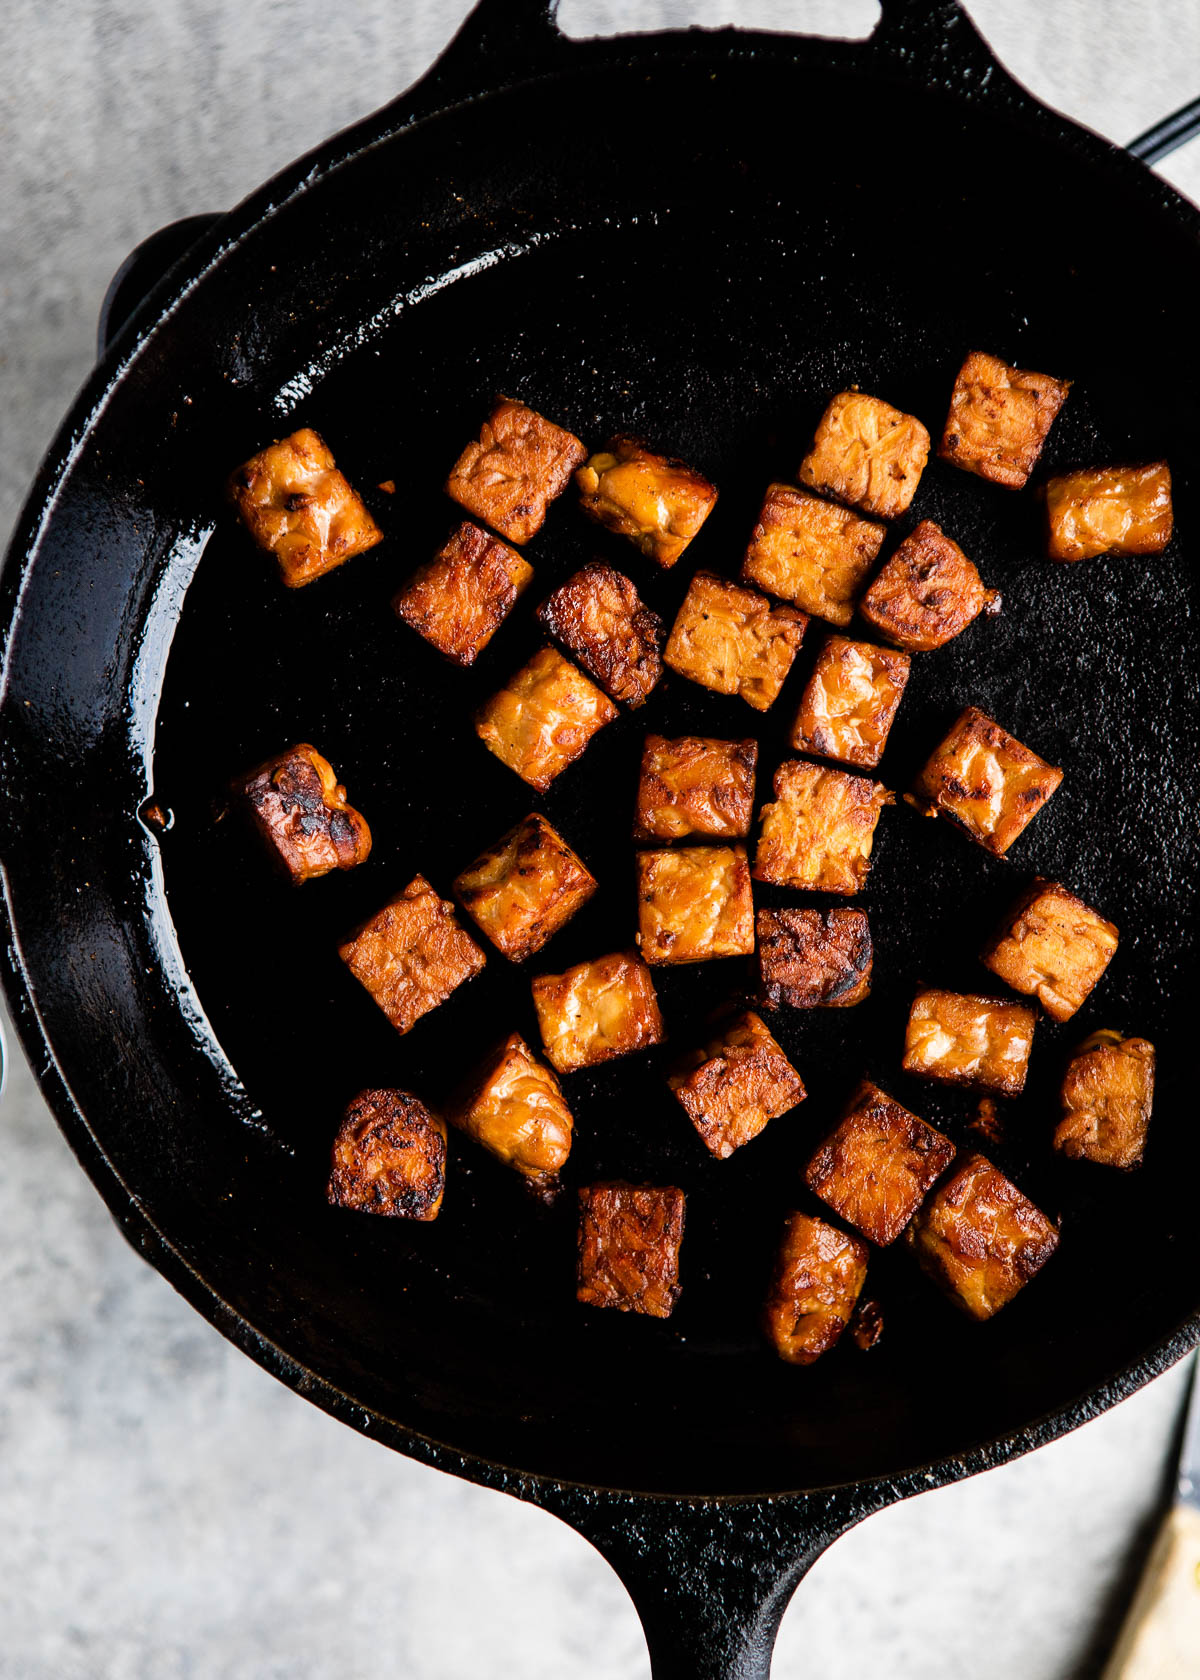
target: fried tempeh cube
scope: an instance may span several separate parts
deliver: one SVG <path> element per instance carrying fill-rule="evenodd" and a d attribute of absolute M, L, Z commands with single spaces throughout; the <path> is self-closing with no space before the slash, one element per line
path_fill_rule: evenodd
<path fill-rule="evenodd" d="M 244 802 L 254 825 L 294 884 L 300 884 L 333 871 L 351 869 L 366 860 L 371 850 L 371 831 L 361 814 L 347 804 L 345 787 L 339 784 L 330 763 L 310 744 L 300 742 L 233 781 L 232 789 Z"/>
<path fill-rule="evenodd" d="M 569 1157 L 572 1141 L 573 1119 L 555 1074 L 537 1060 L 521 1036 L 514 1032 L 486 1058 L 449 1111 L 452 1122 L 504 1163 L 518 1172 L 537 1195 L 550 1200 L 557 1190 L 559 1173 Z"/>
<path fill-rule="evenodd" d="M 582 755 L 595 733 L 618 716 L 617 708 L 583 673 L 552 649 L 543 648 L 477 711 L 475 722 L 476 733 L 491 752 L 532 787 L 543 792 L 564 769 Z"/>
<path fill-rule="evenodd" d="M 1155 1071 L 1155 1048 L 1142 1038 L 1124 1038 L 1115 1031 L 1102 1029 L 1087 1037 L 1072 1054 L 1061 1087 L 1062 1117 L 1054 1133 L 1054 1147 L 1065 1155 L 1126 1169 L 1141 1164 L 1152 1106 Z"/>
<path fill-rule="evenodd" d="M 761 1003 L 771 1008 L 849 1007 L 868 997 L 874 956 L 867 915 L 862 911 L 839 907 L 828 910 L 760 910 L 756 913 Z"/>
<path fill-rule="evenodd" d="M 764 1331 L 780 1357 L 791 1364 L 809 1365 L 836 1343 L 851 1319 L 867 1273 L 868 1250 L 862 1241 L 816 1218 L 795 1211 L 787 1218 L 764 1311 Z"/>
<path fill-rule="evenodd" d="M 423 1221 L 435 1220 L 442 1204 L 446 1172 L 446 1124 L 412 1094 L 395 1088 L 362 1091 L 348 1106 L 332 1149 L 332 1168 L 327 1192 L 329 1202 L 336 1207 Z"/>
<path fill-rule="evenodd" d="M 656 839 L 673 840 L 694 835 L 722 838 L 741 838 L 748 834 L 752 817 L 758 749 L 755 739 L 730 740 L 691 736 L 668 739 L 656 734 L 646 736 L 641 762 L 634 829 L 634 840 Z"/>
<path fill-rule="evenodd" d="M 522 961 L 538 951 L 589 900 L 598 883 L 574 851 L 542 816 L 532 812 L 475 860 L 452 884 L 456 897 L 493 944 L 512 961 Z"/>
<path fill-rule="evenodd" d="M 656 453 L 634 438 L 619 436 L 605 450 L 592 456 L 574 475 L 583 509 L 590 517 L 608 529 L 629 539 L 647 556 L 663 567 L 672 567 L 703 524 L 717 500 L 718 490 L 696 470 L 679 461 Z"/>
<path fill-rule="evenodd" d="M 808 617 L 790 606 L 772 605 L 764 596 L 707 572 L 697 572 L 675 619 L 664 657 L 668 666 L 701 686 L 725 695 L 738 695 L 758 711 L 766 710 L 776 699 L 802 641 Z"/>
<path fill-rule="evenodd" d="M 878 765 L 909 677 L 910 660 L 907 654 L 832 634 L 824 644 L 804 690 L 789 741 L 795 749 L 869 769 Z"/>
<path fill-rule="evenodd" d="M 806 1093 L 802 1080 L 758 1014 L 748 1010 L 725 1024 L 703 1048 L 692 1053 L 667 1079 L 672 1090 L 710 1152 L 722 1160 L 760 1134 L 767 1124 L 804 1100 Z"/>
<path fill-rule="evenodd" d="M 510 541 L 522 545 L 536 534 L 544 522 L 548 504 L 565 490 L 573 472 L 586 457 L 587 450 L 577 437 L 520 402 L 500 396 L 481 429 L 479 439 L 467 444 L 444 485 L 446 493 L 473 515 L 488 524 Z"/>
<path fill-rule="evenodd" d="M 592 562 L 573 575 L 540 606 L 536 615 L 548 634 L 565 647 L 612 698 L 635 708 L 643 704 L 661 676 L 664 626 L 660 618 L 642 603 L 633 581 L 605 563 Z"/>
<path fill-rule="evenodd" d="M 1052 478 L 1045 486 L 1049 557 L 1055 561 L 1072 562 L 1107 554 L 1131 556 L 1160 554 L 1170 540 L 1173 528 L 1171 476 L 1166 460 L 1139 466 L 1116 466 L 1079 471 Z"/>
<path fill-rule="evenodd" d="M 894 796 L 880 784 L 870 779 L 791 759 L 777 768 L 772 785 L 776 801 L 762 807 L 761 828 L 753 870 L 753 878 L 774 885 L 851 895 L 859 892 L 869 871 L 874 832 L 881 808 L 894 802 Z"/>
<path fill-rule="evenodd" d="M 537 975 L 531 986 L 546 1055 L 558 1073 L 567 1073 L 658 1044 L 666 1036 L 650 969 L 636 952 L 626 950 L 576 965 L 561 974 Z"/>
<path fill-rule="evenodd" d="M 673 964 L 752 954 L 754 947 L 754 919 L 750 875 L 745 848 L 739 845 L 652 850 L 637 854 L 638 929 L 637 942 L 646 961 L 652 964 Z"/>
<path fill-rule="evenodd" d="M 320 577 L 381 541 L 383 534 L 350 484 L 336 467 L 332 453 L 315 430 L 303 428 L 260 451 L 232 474 L 227 489 L 236 511 L 258 546 L 275 556 L 284 585 L 298 588 Z"/>
<path fill-rule="evenodd" d="M 976 707 L 967 707 L 926 763 L 914 783 L 909 801 L 929 816 L 945 815 L 953 819 L 973 840 L 995 855 L 1003 856 L 1063 780 L 1063 771 L 1048 764 Z"/>
<path fill-rule="evenodd" d="M 1024 891 L 980 956 L 985 966 L 1014 990 L 1037 998 L 1052 1018 L 1062 1022 L 1074 1016 L 1101 978 L 1117 949 L 1118 929 L 1061 884 L 1039 877 Z"/>
<path fill-rule="evenodd" d="M 995 1090 L 1007 1096 L 1018 1096 L 1024 1088 L 1035 1023 L 1035 1012 L 1027 1006 L 979 996 L 926 988 L 917 994 L 909 1013 L 902 1066 L 906 1073 L 943 1082 Z"/>
<path fill-rule="evenodd" d="M 470 667 L 489 642 L 533 576 L 533 568 L 513 548 L 477 525 L 462 521 L 430 562 L 418 570 L 392 600 L 396 615 L 444 655 L 463 667 Z"/>
<path fill-rule="evenodd" d="M 339 955 L 399 1032 L 407 1033 L 420 1018 L 443 1002 L 461 984 L 484 968 L 486 955 L 457 922 L 452 902 L 442 899 L 426 879 L 418 873 L 408 885 L 339 947 Z"/>
<path fill-rule="evenodd" d="M 803 483 L 878 518 L 892 519 L 906 511 L 915 493 L 928 458 L 931 438 L 920 421 L 882 401 L 852 389 L 835 395 L 818 424 L 812 448 L 801 464 L 798 475 Z"/>
<path fill-rule="evenodd" d="M 966 629 L 981 612 L 990 616 L 1000 612 L 1001 594 L 985 587 L 975 566 L 957 545 L 931 520 L 922 520 L 890 556 L 860 602 L 861 615 L 891 643 L 909 652 L 935 651 Z"/>
<path fill-rule="evenodd" d="M 971 1317 L 985 1321 L 1012 1299 L 1049 1259 L 1058 1243 L 1058 1231 L 1045 1215 L 982 1155 L 974 1153 L 961 1160 L 950 1177 L 932 1194 L 910 1226 L 907 1239 L 924 1271 Z"/>
<path fill-rule="evenodd" d="M 838 1214 L 880 1247 L 891 1243 L 907 1225 L 928 1190 L 954 1158 L 955 1148 L 948 1138 L 901 1105 L 868 1079 L 862 1081 L 848 1103 L 838 1124 L 814 1154 L 805 1171 L 805 1183 Z"/>
<path fill-rule="evenodd" d="M 885 536 L 885 527 L 785 483 L 770 484 L 741 567 L 742 579 L 800 607 L 804 611 L 844 628 L 851 623 L 856 598 Z"/>
<path fill-rule="evenodd" d="M 679 1251 L 683 1236 L 686 1198 L 684 1192 L 676 1187 L 639 1185 L 615 1181 L 584 1186 L 579 1191 L 580 1217 L 578 1240 L 577 1299 L 580 1303 L 667 1318 L 679 1298 Z"/>
<path fill-rule="evenodd" d="M 1070 390 L 1070 382 L 1011 366 L 994 356 L 974 350 L 968 354 L 956 378 L 938 456 L 986 480 L 1014 489 L 1023 487 L 1037 461 L 1051 427 Z"/>

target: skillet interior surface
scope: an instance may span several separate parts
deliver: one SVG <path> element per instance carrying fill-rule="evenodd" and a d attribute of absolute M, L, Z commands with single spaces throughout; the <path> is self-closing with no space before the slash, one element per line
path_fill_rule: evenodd
<path fill-rule="evenodd" d="M 68 626 L 53 686 L 9 692 L 14 759 L 42 770 L 8 874 L 15 923 L 43 891 L 62 906 L 57 924 L 22 938 L 47 1032 L 109 1163 L 213 1290 L 291 1357 L 386 1420 L 522 1470 L 654 1493 L 778 1493 L 900 1474 L 1025 1429 L 1141 1358 L 1198 1307 L 1197 1141 L 1185 1102 L 1200 754 L 1188 534 L 1196 525 L 1195 237 L 1148 206 L 1132 166 L 1112 173 L 1003 119 L 879 83 L 696 47 L 676 62 L 585 71 L 491 97 L 358 157 L 254 233 L 156 333 L 77 462 L 43 541 L 41 590 Z M 537 1044 L 527 977 L 632 941 L 630 814 L 640 743 L 647 730 L 759 736 L 761 801 L 822 634 L 815 621 L 782 697 L 767 717 L 670 677 L 539 799 L 481 747 L 469 714 L 537 645 L 532 609 L 550 588 L 595 555 L 627 571 L 668 623 L 698 565 L 734 575 L 766 482 L 792 478 L 828 396 L 853 382 L 940 427 L 960 357 L 975 346 L 1076 381 L 1040 468 L 1169 456 L 1180 532 L 1162 559 L 1054 567 L 1043 558 L 1037 503 L 933 462 L 898 533 L 929 516 L 963 544 L 1005 606 L 940 653 L 918 657 L 879 777 L 900 791 L 962 704 L 975 702 L 1067 774 L 1006 864 L 901 805 L 883 814 L 866 894 L 877 953 L 873 998 L 855 1010 L 784 1014 L 776 1026 L 810 1097 L 729 1162 L 710 1161 L 665 1087 L 664 1067 L 701 1034 L 706 1011 L 750 987 L 750 965 L 732 961 L 656 973 L 671 1044 L 567 1082 L 578 1128 L 568 1185 L 607 1175 L 681 1184 L 689 1194 L 683 1298 L 668 1324 L 579 1309 L 573 1301 L 574 1196 L 537 1210 L 512 1176 L 455 1135 L 443 1215 L 430 1227 L 337 1214 L 322 1202 L 329 1141 L 343 1105 L 362 1086 L 399 1083 L 437 1103 L 478 1049 L 515 1027 Z M 999 912 L 1035 872 L 1059 877 L 1120 924 L 1122 949 L 1096 996 L 1067 1028 L 1039 1022 L 1027 1095 L 1011 1105 L 999 1162 L 1064 1228 L 1046 1272 L 989 1326 L 960 1320 L 900 1251 L 873 1254 L 868 1292 L 883 1302 L 887 1334 L 870 1356 L 844 1348 L 805 1372 L 782 1367 L 758 1341 L 757 1308 L 783 1212 L 811 1202 L 798 1171 L 860 1070 L 968 1146 L 971 1097 L 908 1082 L 897 1071 L 906 1006 L 916 982 L 989 990 L 975 953 Z M 718 508 L 673 574 L 585 523 L 567 494 L 527 550 L 536 581 L 471 674 L 446 667 L 391 615 L 389 597 L 456 519 L 438 486 L 497 391 L 523 398 L 596 446 L 616 428 L 639 432 L 704 469 L 722 488 Z M 602 884 L 595 901 L 523 970 L 492 954 L 483 974 L 401 1040 L 340 965 L 335 941 L 419 870 L 445 892 L 458 869 L 534 807 L 575 843 Z M 311 588 L 287 593 L 219 505 L 230 466 L 299 423 L 317 426 L 385 529 L 383 544 Z M 327 754 L 376 836 L 367 866 L 294 892 L 277 882 L 238 823 L 219 819 L 228 775 L 302 738 Z M 1055 1082 L 1064 1049 L 1100 1024 L 1146 1034 L 1159 1046 L 1160 1083 L 1146 1167 L 1127 1177 L 1050 1157 Z M 80 723 L 79 695 L 121 683 L 111 574 L 140 552 L 136 700 Z M 152 790 L 175 818 L 160 847 L 138 824 L 138 737 L 157 707 Z M 236 1083 L 201 1049 L 206 1025 L 169 987 L 174 940 Z M 31 612 L 13 644 L 22 672 L 35 665 L 37 621 Z M 823 902 L 756 887 L 758 904 Z"/>

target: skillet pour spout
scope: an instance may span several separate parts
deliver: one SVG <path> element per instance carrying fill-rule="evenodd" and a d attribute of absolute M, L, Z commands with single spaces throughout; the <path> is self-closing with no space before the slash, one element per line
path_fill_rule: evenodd
<path fill-rule="evenodd" d="M 684 1293 L 669 1324 L 578 1309 L 569 1294 L 570 1217 L 517 1210 L 482 1165 L 458 1156 L 440 1220 L 412 1235 L 333 1213 L 320 1200 L 332 1115 L 357 1085 L 394 1083 L 397 1042 L 350 997 L 332 951 L 387 885 L 462 849 L 464 862 L 526 813 L 525 791 L 501 765 L 465 759 L 452 722 L 522 655 L 519 612 L 478 676 L 442 670 L 387 612 L 406 556 L 434 549 L 447 510 L 421 506 L 497 389 L 528 400 L 590 440 L 626 427 L 668 439 L 721 485 L 721 502 L 695 546 L 697 563 L 727 564 L 769 478 L 789 479 L 828 395 L 857 383 L 937 423 L 962 354 L 977 345 L 1076 380 L 1055 444 L 1067 461 L 1170 457 L 1182 536 L 1200 527 L 1195 300 L 1200 282 L 1200 215 L 1134 159 L 1041 107 L 1006 73 L 952 0 L 884 0 L 876 35 L 859 44 L 730 30 L 569 42 L 548 0 L 483 0 L 437 65 L 399 101 L 300 161 L 230 214 L 178 224 L 135 252 L 104 301 L 100 363 L 39 473 L 0 581 L 0 849 L 7 934 L 1 959 L 16 1026 L 63 1130 L 132 1243 L 222 1332 L 299 1393 L 400 1452 L 543 1506 L 582 1532 L 614 1566 L 641 1614 L 658 1680 L 763 1680 L 790 1593 L 831 1540 L 886 1503 L 1008 1460 L 1083 1422 L 1161 1372 L 1200 1338 L 1200 1234 L 1189 1194 L 1200 1170 L 1197 1130 L 1159 1122 L 1144 1169 L 1116 1185 L 1060 1179 L 1025 1140 L 1007 1163 L 1067 1233 L 1045 1277 L 987 1327 L 956 1320 L 891 1249 L 871 1257 L 890 1323 L 880 1348 L 786 1369 L 759 1345 L 748 1313 L 813 1130 L 838 1098 L 839 1069 L 888 1052 L 911 973 L 974 972 L 974 930 L 1005 903 L 1021 869 L 1060 870 L 1138 936 L 1106 982 L 1108 1006 L 1134 1024 L 1155 999 L 1161 1114 L 1187 1113 L 1192 1021 L 1161 977 L 1193 965 L 1200 843 L 1185 815 L 1200 803 L 1196 569 L 1178 543 L 1151 567 L 1048 567 L 1025 500 L 932 463 L 914 516 L 939 518 L 1005 592 L 1005 613 L 922 666 L 884 769 L 900 784 L 961 704 L 978 701 L 1071 771 L 1013 869 L 897 812 L 872 867 L 870 910 L 888 930 L 873 997 L 798 1051 L 809 1095 L 794 1133 L 781 1121 L 731 1163 L 688 1164 L 646 1094 L 645 1064 L 612 1065 L 599 1098 L 582 1089 L 573 1171 L 688 1176 Z M 326 421 L 366 484 L 401 478 L 397 535 L 310 590 L 285 592 L 249 568 L 208 489 L 270 436 Z M 277 747 L 281 716 L 328 752 L 365 811 L 403 815 L 379 826 L 369 868 L 305 894 L 303 943 L 293 897 L 268 895 L 212 812 L 212 790 Z M 626 715 L 593 748 L 596 775 L 566 773 L 545 803 L 606 879 L 578 923 L 598 947 L 627 906 L 628 810 L 600 792 L 644 726 Z M 496 964 L 403 1042 L 405 1077 L 432 1086 L 520 991 Z M 339 1033 L 341 1060 L 314 1056 L 311 1027 L 237 935 L 250 925 L 263 952 L 300 950 Z M 592 535 L 552 509 L 531 602 L 591 557 Z M 730 733 L 733 702 L 676 685 L 664 701 L 679 732 Z M 680 1021 L 719 1001 L 728 977 L 674 974 Z M 669 618 L 687 579 L 643 578 L 649 606 Z M 137 818 L 152 794 L 175 813 L 165 834 Z M 1109 228 L 1104 251 L 1076 249 L 1073 227 Z M 1138 324 L 1127 336 L 1111 331 L 1114 297 Z M 782 714 L 763 750 L 784 757 Z"/>

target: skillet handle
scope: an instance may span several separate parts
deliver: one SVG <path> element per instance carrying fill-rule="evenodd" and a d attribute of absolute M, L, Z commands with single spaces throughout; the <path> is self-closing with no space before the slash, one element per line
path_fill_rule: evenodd
<path fill-rule="evenodd" d="M 830 1544 L 866 1513 L 804 1498 L 698 1504 L 590 1495 L 586 1503 L 551 1505 L 598 1549 L 620 1577 L 640 1616 L 650 1653 L 652 1680 L 769 1680 L 773 1650 L 781 1619 L 798 1583 Z"/>
<path fill-rule="evenodd" d="M 221 218 L 215 212 L 187 217 L 164 226 L 137 245 L 117 270 L 109 284 L 100 309 L 97 327 L 97 356 L 102 357 L 115 339 L 136 315 L 151 293 L 181 258 Z"/>

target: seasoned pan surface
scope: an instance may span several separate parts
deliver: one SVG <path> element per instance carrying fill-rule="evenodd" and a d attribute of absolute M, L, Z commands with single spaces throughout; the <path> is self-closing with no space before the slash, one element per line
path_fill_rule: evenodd
<path fill-rule="evenodd" d="M 696 49 L 647 73 L 617 64 L 496 95 L 361 156 L 247 238 L 125 382 L 69 484 L 74 642 L 63 691 L 106 646 L 86 597 L 136 526 L 158 580 L 142 580 L 132 740 L 155 719 L 150 785 L 175 820 L 160 844 L 135 822 L 140 767 L 110 718 L 82 745 L 40 691 L 21 750 L 61 776 L 10 855 L 14 913 L 42 892 L 65 904 L 82 855 L 116 912 L 112 928 L 84 902 L 65 926 L 68 976 L 39 998 L 69 1082 L 115 1172 L 221 1298 L 298 1363 L 392 1425 L 529 1472 L 635 1490 L 709 1494 L 801 1490 L 905 1473 L 1029 1429 L 1170 1341 L 1197 1307 L 1196 1132 L 1185 1122 L 1191 1026 L 1181 981 L 1192 959 L 1199 731 L 1188 536 L 1196 522 L 1196 341 L 1184 335 L 1200 265 L 1190 230 L 1148 207 L 1133 168 L 1104 172 L 1086 149 L 1048 169 L 1044 140 L 994 115 L 960 112 L 915 92 Z M 578 1127 L 569 1184 L 609 1174 L 680 1184 L 689 1192 L 683 1301 L 667 1325 L 584 1311 L 572 1301 L 573 1197 L 548 1213 L 530 1206 L 513 1177 L 455 1137 L 443 1216 L 428 1228 L 347 1216 L 322 1205 L 329 1139 L 342 1105 L 362 1085 L 399 1083 L 437 1101 L 478 1049 L 514 1026 L 536 1041 L 527 975 L 628 943 L 633 935 L 631 805 L 645 730 L 759 736 L 761 798 L 821 636 L 815 623 L 781 699 L 767 718 L 669 677 L 641 712 L 623 714 L 541 800 L 483 750 L 469 713 L 536 646 L 533 606 L 584 560 L 601 555 L 628 572 L 668 622 L 696 566 L 734 574 L 766 482 L 792 476 L 828 396 L 853 382 L 940 427 L 958 361 L 974 346 L 1076 381 L 1042 467 L 1169 456 L 1180 534 L 1162 559 L 1054 567 L 1042 557 L 1037 503 L 933 463 L 907 521 L 934 517 L 973 557 L 1005 608 L 938 654 L 919 657 L 879 776 L 900 791 L 962 704 L 976 703 L 1067 773 L 1064 785 L 1003 864 L 902 806 L 883 815 L 868 892 L 877 978 L 866 1006 L 779 1018 L 778 1034 L 807 1082 L 809 1100 L 728 1163 L 710 1162 L 664 1085 L 664 1065 L 701 1034 L 706 1011 L 749 986 L 749 966 L 730 961 L 657 974 L 671 1044 L 568 1082 Z M 961 1322 L 899 1252 L 874 1256 L 868 1290 L 885 1304 L 886 1337 L 869 1356 L 844 1349 L 805 1373 L 780 1367 L 758 1341 L 756 1310 L 782 1213 L 807 1202 L 798 1171 L 850 1082 L 864 1069 L 965 1146 L 971 1098 L 903 1081 L 897 1070 L 906 1005 L 917 982 L 987 990 L 974 954 L 998 913 L 1035 871 L 1060 877 L 1122 927 L 1122 952 L 1084 1012 L 1064 1029 L 1040 1022 L 1027 1094 L 1014 1105 L 999 1163 L 1064 1226 L 1060 1253 L 1034 1285 L 987 1327 Z M 391 616 L 388 598 L 456 517 L 437 487 L 497 391 L 523 398 L 596 445 L 616 428 L 636 430 L 701 467 L 722 487 L 718 508 L 674 574 L 660 574 L 561 500 L 528 552 L 537 580 L 470 675 L 447 667 Z M 529 808 L 544 810 L 602 882 L 596 900 L 524 970 L 492 956 L 484 974 L 401 1040 L 340 966 L 335 941 L 420 869 L 440 887 Z M 358 488 L 394 479 L 396 495 L 368 495 L 387 540 L 315 587 L 287 594 L 218 505 L 229 466 L 298 423 L 317 426 Z M 376 835 L 367 867 L 293 892 L 278 884 L 222 802 L 228 774 L 299 738 L 326 752 Z M 1065 1048 L 1098 1024 L 1146 1034 L 1160 1047 L 1160 1087 L 1146 1167 L 1128 1178 L 1050 1159 L 1057 1065 Z M 184 1023 L 170 990 L 175 940 L 195 993 Z M 111 977 L 128 969 L 133 1003 L 112 1023 Z M 756 888 L 758 903 L 819 902 Z M 86 983 L 101 936 L 104 986 Z"/>

